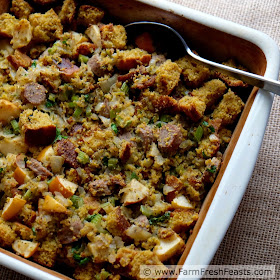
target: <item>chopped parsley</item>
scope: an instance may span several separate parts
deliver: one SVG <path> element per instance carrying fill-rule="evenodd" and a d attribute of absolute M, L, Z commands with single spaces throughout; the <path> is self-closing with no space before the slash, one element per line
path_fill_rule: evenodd
<path fill-rule="evenodd" d="M 214 165 L 210 166 L 212 167 L 206 169 L 207 171 L 211 173 L 215 173 L 217 169 L 218 168 Z"/>
<path fill-rule="evenodd" d="M 61 132 L 57 127 L 56 129 L 56 136 L 53 142 L 54 143 L 57 141 L 59 141 L 63 139 L 67 139 L 68 137 L 67 136 L 63 136 L 61 133 Z"/>
<path fill-rule="evenodd" d="M 118 134 L 119 130 L 118 132 L 118 128 L 116 124 L 114 122 L 113 124 L 112 122 L 111 127 L 115 134 Z"/>
<path fill-rule="evenodd" d="M 156 225 L 160 223 L 163 223 L 169 220 L 170 216 L 170 212 L 165 212 L 162 216 L 156 217 L 151 217 L 149 220 L 150 225 Z"/>

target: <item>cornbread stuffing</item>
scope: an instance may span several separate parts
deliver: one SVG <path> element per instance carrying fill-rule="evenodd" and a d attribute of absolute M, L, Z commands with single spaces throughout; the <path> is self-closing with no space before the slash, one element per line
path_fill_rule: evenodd
<path fill-rule="evenodd" d="M 173 61 L 154 47 L 153 39 L 147 32 L 139 36 L 135 45 L 129 43 L 124 26 L 109 21 L 101 7 L 82 5 L 73 0 L 66 0 L 57 7 L 57 1 L 47 0 L 12 0 L 10 12 L 0 15 L 1 50 L 0 55 L 0 246 L 42 265 L 57 270 L 67 267 L 66 274 L 78 280 L 99 280 L 140 279 L 140 266 L 144 264 L 165 266 L 176 262 L 184 249 L 184 245 L 198 219 L 203 199 L 212 185 L 222 164 L 222 158 L 244 105 L 238 90 L 248 85 L 223 74 L 211 71 L 204 65 L 187 56 Z M 230 60 L 224 63 L 241 67 Z"/>

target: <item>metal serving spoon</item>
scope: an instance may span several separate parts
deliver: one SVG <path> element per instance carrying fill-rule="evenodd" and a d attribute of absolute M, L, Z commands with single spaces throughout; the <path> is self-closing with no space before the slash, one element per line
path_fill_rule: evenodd
<path fill-rule="evenodd" d="M 138 32 L 151 32 L 158 36 L 158 38 L 164 37 L 164 44 L 161 44 L 161 46 L 165 45 L 169 45 L 166 50 L 171 49 L 170 55 L 172 56 L 172 50 L 174 55 L 179 58 L 179 55 L 183 55 L 187 51 L 188 54 L 195 59 L 209 66 L 209 68 L 222 72 L 235 77 L 249 84 L 257 87 L 262 88 L 270 92 L 280 95 L 280 82 L 275 80 L 269 79 L 262 76 L 251 73 L 217 63 L 203 58 L 193 53 L 181 35 L 174 29 L 167 25 L 155 22 L 143 21 L 138 22 L 134 22 L 126 25 L 125 27 L 128 34 L 128 38 L 134 37 L 140 33 Z"/>

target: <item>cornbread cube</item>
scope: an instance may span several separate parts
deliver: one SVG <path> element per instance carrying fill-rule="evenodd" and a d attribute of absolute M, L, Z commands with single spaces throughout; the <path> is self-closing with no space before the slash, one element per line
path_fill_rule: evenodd
<path fill-rule="evenodd" d="M 72 22 L 74 18 L 76 9 L 76 5 L 74 0 L 65 0 L 63 3 L 61 10 L 58 15 L 60 19 L 62 24 L 64 25 L 72 23 Z"/>
<path fill-rule="evenodd" d="M 138 48 L 135 49 L 123 51 L 119 51 L 117 54 L 117 58 L 116 65 L 119 70 L 127 71 L 131 69 L 132 68 L 136 68 L 138 64 L 139 65 L 148 65 L 151 59 L 151 55 L 149 54 L 145 51 Z"/>
<path fill-rule="evenodd" d="M 197 97 L 206 104 L 206 107 L 210 107 L 215 104 L 215 103 L 225 92 L 227 88 L 225 84 L 221 81 L 217 79 L 215 79 L 207 82 L 201 87 L 197 89 L 192 91 L 192 95 Z"/>
<path fill-rule="evenodd" d="M 20 117 L 19 124 L 22 128 L 25 139 L 26 144 L 33 146 L 46 146 L 52 143 L 56 136 L 56 127 L 48 114 L 37 110 L 34 111 L 29 108 L 21 113 Z"/>
<path fill-rule="evenodd" d="M 1 247 L 6 247 L 11 246 L 13 242 L 14 242 L 16 238 L 16 234 L 14 230 L 12 228 L 9 223 L 5 221 L 1 218 L 0 219 L 0 243 Z"/>
<path fill-rule="evenodd" d="M 227 75 L 223 73 L 217 72 L 219 71 L 214 71 L 213 76 L 218 78 L 225 82 L 229 87 L 241 87 L 245 88 L 248 87 L 248 84 L 240 80 L 233 77 Z M 245 67 L 238 65 L 237 64 L 233 59 L 229 59 L 229 60 L 223 63 L 224 65 L 239 69 L 244 71 L 248 71 L 247 70 Z"/>
<path fill-rule="evenodd" d="M 210 75 L 210 70 L 205 66 L 201 63 L 188 56 L 184 56 L 186 57 L 181 58 L 178 60 L 176 62 L 182 70 L 182 74 L 184 78 L 184 80 L 187 86 L 193 88 L 197 88 L 202 85 L 205 81 L 209 79 Z"/>
<path fill-rule="evenodd" d="M 23 18 L 28 19 L 29 15 L 32 13 L 33 9 L 29 4 L 29 3 L 23 0 L 13 0 L 12 2 L 12 6 L 10 10 L 16 17 L 20 19 Z"/>
<path fill-rule="evenodd" d="M 171 214 L 168 225 L 171 229 L 178 233 L 184 231 L 188 230 L 190 228 L 194 225 L 198 218 L 198 214 L 195 210 L 189 209 L 175 209 Z"/>
<path fill-rule="evenodd" d="M 14 30 L 18 22 L 18 21 L 15 17 L 8 13 L 4 13 L 0 15 L 0 35 L 5 37 L 12 38 Z"/>
<path fill-rule="evenodd" d="M 82 25 L 88 27 L 89 25 L 93 25 L 98 23 L 103 19 L 104 15 L 104 11 L 101 9 L 93 6 L 87 5 L 81 5 L 78 12 L 78 18 L 77 20 L 79 25 Z"/>
<path fill-rule="evenodd" d="M 102 43 L 103 48 L 111 48 L 124 49 L 126 45 L 126 43 L 127 37 L 125 28 L 121 25 L 117 25 L 110 24 L 106 25 L 105 25 L 100 28 Z"/>
<path fill-rule="evenodd" d="M 35 41 L 42 42 L 49 42 L 54 41 L 54 40 L 59 38 L 62 34 L 63 28 L 60 20 L 58 16 L 53 9 L 51 9 L 44 14 L 39 13 L 35 13 L 30 15 L 29 20 L 33 29 L 33 38 Z"/>
<path fill-rule="evenodd" d="M 33 259 L 40 264 L 49 267 L 53 267 L 55 263 L 56 257 L 58 252 L 59 246 L 55 239 L 51 239 L 53 240 L 48 240 L 44 241 L 40 247 L 38 248 L 37 252 L 33 255 Z"/>
<path fill-rule="evenodd" d="M 179 100 L 178 104 L 179 110 L 185 114 L 192 120 L 195 122 L 199 121 L 203 116 L 206 108 L 206 104 L 197 97 L 193 96 L 189 96 L 187 95 Z"/>
<path fill-rule="evenodd" d="M 157 90 L 160 94 L 169 95 L 175 87 L 176 86 L 177 86 L 180 79 L 180 75 L 182 71 L 182 70 L 178 65 L 170 60 L 166 60 L 163 64 L 162 63 L 156 71 L 156 78 Z"/>
<path fill-rule="evenodd" d="M 218 118 L 222 120 L 222 125 L 228 125 L 233 123 L 241 112 L 244 106 L 244 103 L 240 97 L 233 92 L 233 91 L 229 90 L 223 97 L 217 108 L 213 111 L 212 116 L 214 119 Z"/>

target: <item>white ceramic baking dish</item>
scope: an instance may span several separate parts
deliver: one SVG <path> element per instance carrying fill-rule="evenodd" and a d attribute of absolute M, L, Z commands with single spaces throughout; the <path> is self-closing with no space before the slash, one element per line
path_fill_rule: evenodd
<path fill-rule="evenodd" d="M 186 38 L 191 47 L 207 58 L 218 61 L 222 61 L 228 58 L 235 58 L 242 64 L 255 73 L 274 79 L 278 79 L 279 67 L 279 49 L 275 42 L 268 36 L 258 31 L 212 16 L 163 0 L 94 0 L 93 3 L 103 7 L 108 14 L 112 15 L 112 20 L 118 21 L 124 24 L 135 21 L 144 20 L 161 22 L 172 26 Z M 225 234 L 236 212 L 251 176 L 260 148 L 273 101 L 273 94 L 254 88 L 248 99 L 224 158 L 223 165 L 215 182 L 204 202 L 199 219 L 187 243 L 186 248 L 179 262 L 182 265 L 205 265 L 209 264 Z M 70 278 L 34 263 L 0 248 L 0 264 L 35 279 L 54 280 Z"/>

